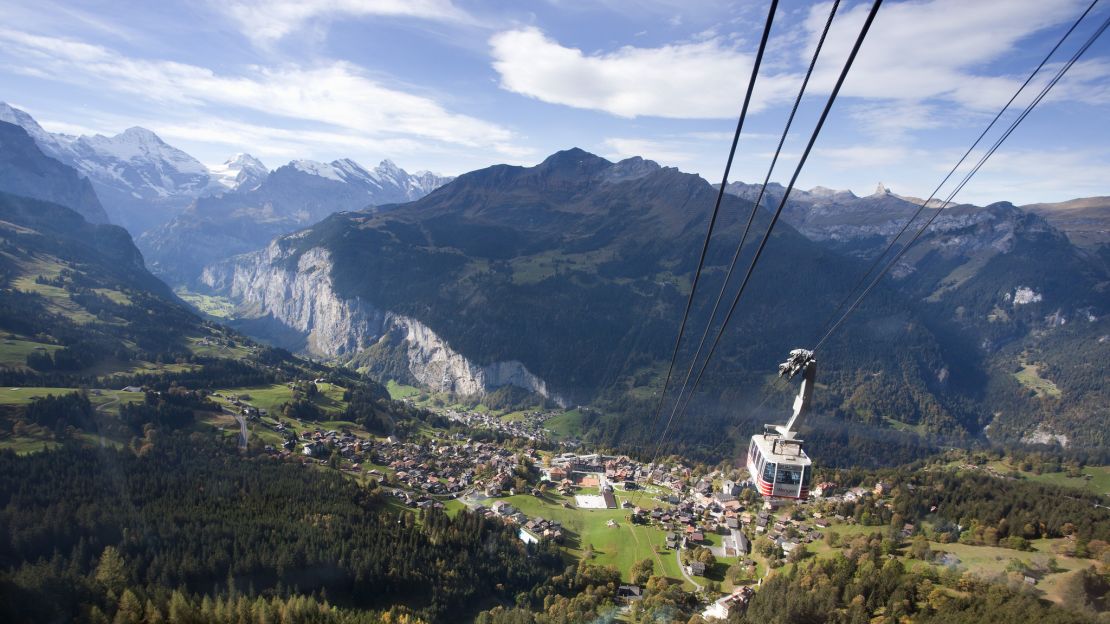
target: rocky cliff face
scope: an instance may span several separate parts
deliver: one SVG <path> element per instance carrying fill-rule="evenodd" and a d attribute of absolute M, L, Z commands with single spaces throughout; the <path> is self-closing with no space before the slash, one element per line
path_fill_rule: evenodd
<path fill-rule="evenodd" d="M 241 316 L 257 318 L 269 316 L 305 336 L 307 351 L 317 356 L 349 358 L 389 334 L 400 337 L 405 345 L 409 371 L 420 384 L 437 391 L 447 391 L 465 395 L 479 395 L 506 385 L 516 386 L 562 403 L 562 399 L 549 391 L 545 382 L 533 374 L 519 361 L 501 361 L 480 365 L 454 349 L 432 329 L 416 319 L 377 308 L 372 303 L 356 298 L 341 298 L 333 290 L 331 276 L 331 257 L 327 250 L 317 247 L 300 254 L 294 265 L 289 247 L 290 237 L 276 240 L 264 250 L 240 256 L 205 268 L 200 279 L 208 287 L 229 297 L 239 305 Z"/>

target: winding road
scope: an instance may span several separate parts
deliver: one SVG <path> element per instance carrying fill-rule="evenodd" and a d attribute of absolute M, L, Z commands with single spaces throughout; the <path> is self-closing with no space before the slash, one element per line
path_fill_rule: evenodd
<path fill-rule="evenodd" d="M 223 405 L 224 410 L 232 415 L 238 422 L 240 426 L 240 432 L 238 442 L 239 448 L 245 450 L 249 439 L 249 432 L 246 419 L 243 415 L 237 413 Z"/>
<path fill-rule="evenodd" d="M 703 587 L 688 574 L 682 564 L 680 553 L 681 553 L 681 549 L 676 548 L 675 552 L 676 560 L 678 564 L 679 570 L 687 581 L 694 585 L 699 592 Z"/>

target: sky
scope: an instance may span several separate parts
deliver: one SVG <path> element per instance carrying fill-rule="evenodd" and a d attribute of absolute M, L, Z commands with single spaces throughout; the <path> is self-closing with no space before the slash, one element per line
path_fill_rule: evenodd
<path fill-rule="evenodd" d="M 112 134 L 141 125 L 211 166 L 238 152 L 250 152 L 272 168 L 300 158 L 328 161 L 348 157 L 370 167 L 387 157 L 407 170 L 457 174 L 499 163 L 534 165 L 555 151 L 576 147 L 616 160 L 639 155 L 719 183 L 768 8 L 763 0 L 725 2 L 689 0 L 552 0 L 528 2 L 481 0 L 200 0 L 193 2 L 0 0 L 0 99 L 31 113 L 48 131 L 76 134 Z M 818 185 L 870 195 L 880 182 L 903 195 L 926 197 L 1086 6 L 1090 0 L 886 0 L 797 185 L 805 189 Z M 956 199 L 982 204 L 1005 199 L 1020 204 L 1110 193 L 1110 33 L 1098 41 Z M 782 0 L 729 181 L 761 182 L 832 3 Z M 844 0 L 839 9 L 773 180 L 787 182 L 871 3 Z M 1110 12 L 1102 2 L 1042 72 L 1046 78 L 1080 46 Z M 1040 77 L 1017 104 L 1027 103 L 1045 81 Z"/>

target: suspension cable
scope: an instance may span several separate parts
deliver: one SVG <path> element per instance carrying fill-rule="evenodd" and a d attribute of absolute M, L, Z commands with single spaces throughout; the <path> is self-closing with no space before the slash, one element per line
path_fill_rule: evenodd
<path fill-rule="evenodd" d="M 681 395 L 677 400 L 671 416 L 672 421 L 676 412 L 684 414 L 718 346 L 757 265 L 800 174 L 824 125 L 847 76 L 869 31 L 883 0 L 875 0 L 817 122 L 815 127 L 781 199 L 747 269 L 745 276 L 737 292 L 693 383 L 689 385 L 689 390 L 684 404 Z"/>
<path fill-rule="evenodd" d="M 711 216 L 683 316 L 679 328 L 662 391 L 651 420 L 653 430 L 661 413 L 679 352 L 682 340 L 700 279 L 715 225 L 717 220 L 740 136 L 742 131 L 771 30 L 779 0 L 771 0 L 760 43 L 754 61 L 753 67 L 725 166 L 722 181 Z"/>
<path fill-rule="evenodd" d="M 776 165 L 809 82 L 841 0 L 834 0 L 827 20 L 787 120 L 763 182 L 735 251 L 698 345 L 678 394 L 680 398 L 684 395 L 693 372 L 705 345 L 734 271 Z M 664 431 L 669 428 L 675 413 L 673 410 Z"/>
<path fill-rule="evenodd" d="M 955 196 L 970 180 L 993 154 L 1075 63 L 1104 32 L 1110 24 L 1108 17 L 1083 45 L 1057 73 L 1038 95 L 1023 111 L 967 174 L 960 183 L 948 196 L 944 202 L 934 213 L 916 232 L 910 240 L 887 264 L 837 321 L 818 342 L 812 351 L 818 350 L 841 325 L 886 274 L 905 254 L 949 204 Z"/>
<path fill-rule="evenodd" d="M 1100 0 L 1093 0 L 1086 9 L 1063 35 L 1006 103 L 932 192 L 921 204 L 896 235 L 892 237 L 884 250 L 876 256 L 867 270 L 847 293 L 822 326 L 821 332 L 826 332 L 842 309 L 850 302 L 857 291 L 866 283 L 867 279 L 891 250 L 913 222 L 918 218 L 954 174 L 1019 96 Z"/>

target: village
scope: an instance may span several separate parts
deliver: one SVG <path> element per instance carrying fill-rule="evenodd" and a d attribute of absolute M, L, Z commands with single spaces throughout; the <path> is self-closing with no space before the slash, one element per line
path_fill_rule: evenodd
<path fill-rule="evenodd" d="M 520 540 L 529 544 L 551 539 L 571 557 L 617 568 L 624 580 L 616 595 L 626 609 L 641 599 L 645 587 L 630 574 L 635 563 L 650 560 L 653 570 L 703 597 L 705 620 L 724 619 L 743 607 L 770 572 L 818 552 L 828 552 L 834 538 L 868 535 L 886 528 L 860 524 L 858 515 L 840 513 L 847 503 L 855 508 L 890 509 L 890 485 L 879 481 L 870 487 L 842 488 L 828 481 L 813 485 L 809 499 L 775 509 L 765 504 L 743 469 L 724 470 L 686 464 L 674 459 L 648 464 L 626 456 L 590 452 L 578 442 L 563 444 L 542 427 L 549 414 L 538 410 L 509 422 L 487 412 L 445 409 L 439 414 L 466 428 L 428 429 L 406 440 L 394 435 L 377 437 L 347 426 L 329 428 L 275 417 L 238 396 L 225 396 L 229 410 L 250 421 L 256 431 L 280 436 L 281 444 L 265 444 L 264 451 L 283 459 L 334 468 L 382 488 L 397 505 L 416 510 L 440 509 L 452 514 L 464 508 L 514 527 Z M 944 552 L 937 562 L 948 567 L 960 564 L 958 556 Z M 898 539 L 910 540 L 917 528 L 908 522 L 898 532 Z M 502 442 L 491 441 L 479 431 L 501 433 Z"/>

